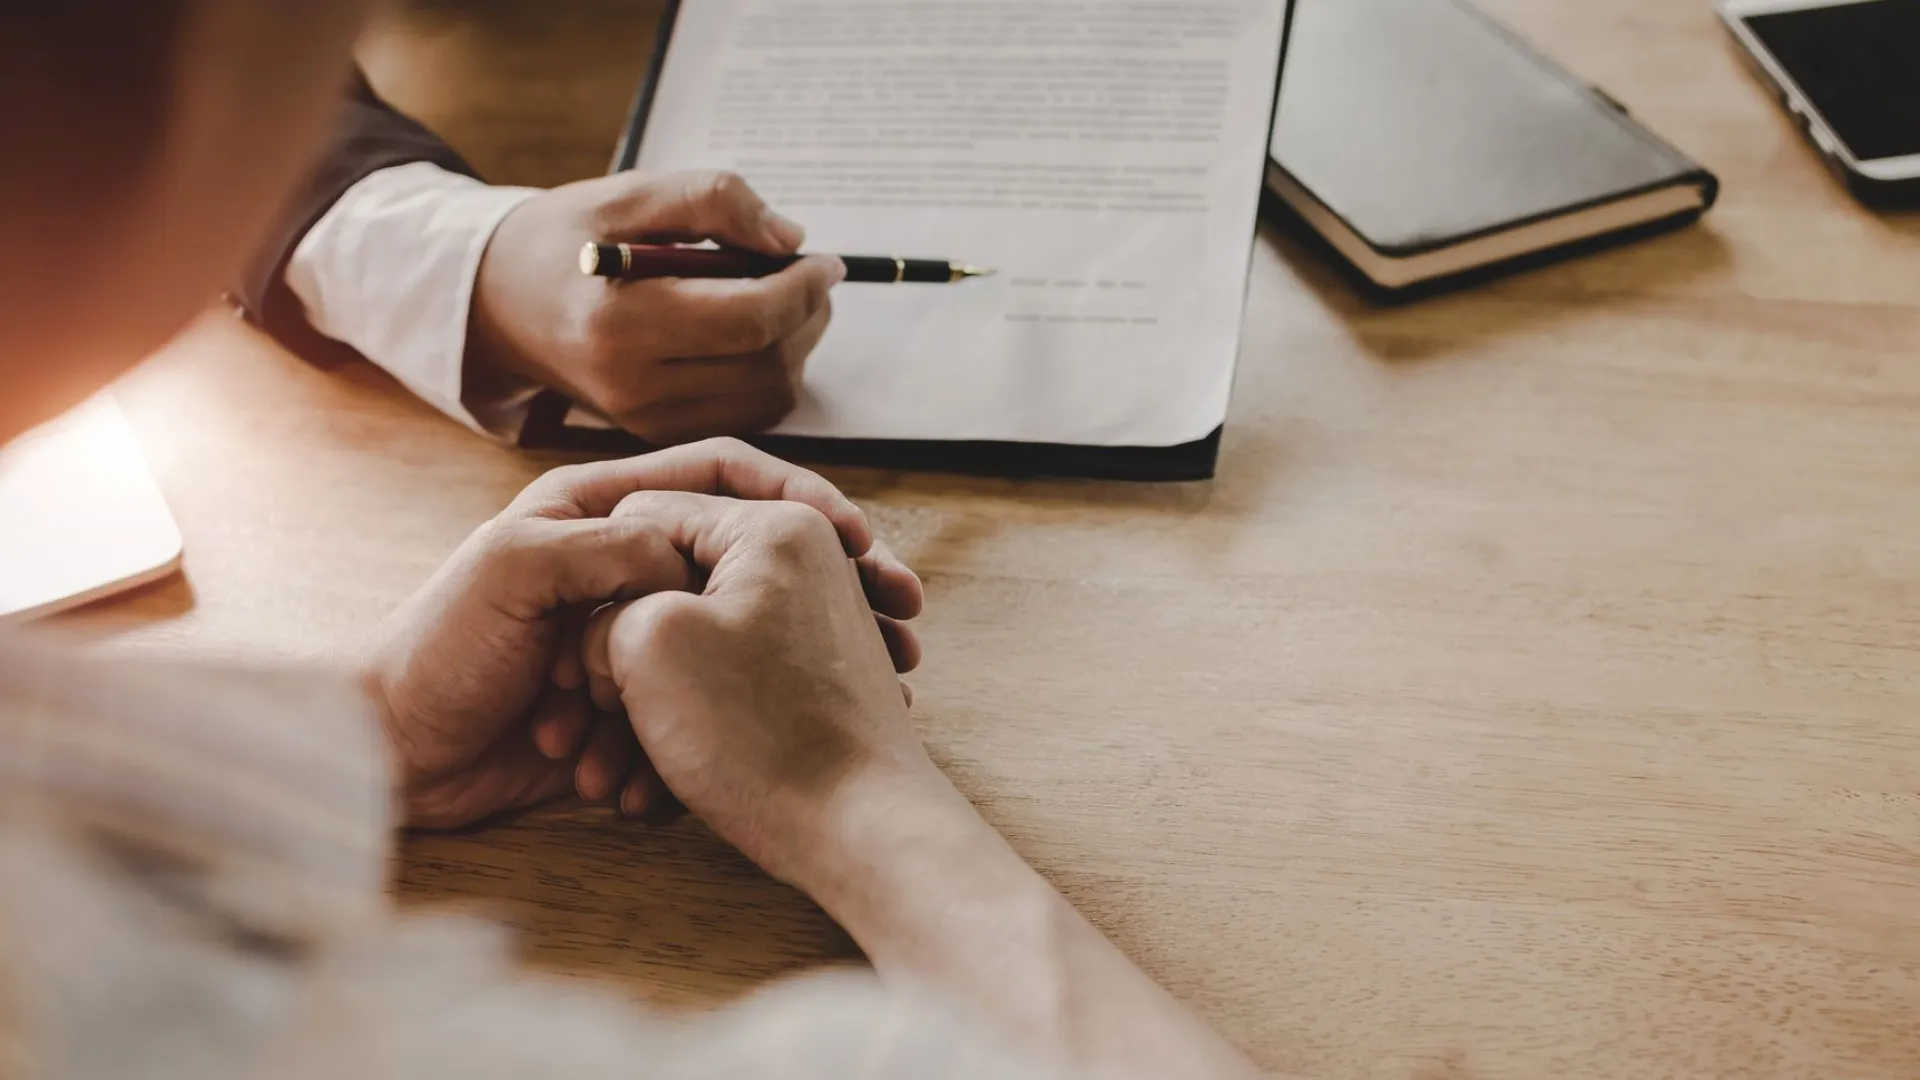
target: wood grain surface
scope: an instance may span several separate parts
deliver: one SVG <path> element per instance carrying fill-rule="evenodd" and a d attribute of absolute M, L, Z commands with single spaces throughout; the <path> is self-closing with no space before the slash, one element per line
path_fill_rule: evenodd
<path fill-rule="evenodd" d="M 1275 1071 L 1306 1076 L 1425 1080 L 1920 1077 L 1920 222 L 1865 213 L 1846 198 L 1738 65 L 1705 0 L 1486 0 L 1493 11 L 1722 175 L 1725 197 L 1700 228 L 1399 310 L 1370 307 L 1308 249 L 1268 232 L 1257 247 L 1240 374 L 1217 482 L 1169 487 L 984 481 L 872 471 L 834 471 L 930 587 L 916 715 L 939 760 L 1015 844 L 1146 967 Z M 315 372 L 225 318 L 209 320 L 130 381 L 123 398 L 186 532 L 186 578 L 64 621 L 121 649 L 304 659 L 347 646 L 543 465 L 444 422 L 368 367 Z M 474 905 L 512 920 L 538 965 L 617 980 L 648 1001 L 719 1001 L 769 976 L 857 955 L 825 917 L 691 825 L 653 831 L 562 806 L 501 827 L 405 841 L 397 886 L 408 902 Z M 655 5 L 604 0 L 446 0 L 401 9 L 365 48 L 372 78 L 502 181 L 547 184 L 601 172 L 646 52 Z"/>

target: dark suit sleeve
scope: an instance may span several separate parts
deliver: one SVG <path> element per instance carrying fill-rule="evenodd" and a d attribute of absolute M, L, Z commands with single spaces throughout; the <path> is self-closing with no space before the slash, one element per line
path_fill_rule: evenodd
<path fill-rule="evenodd" d="M 413 162 L 430 162 L 457 173 L 478 177 L 474 170 L 437 136 L 381 99 L 356 66 L 348 90 L 348 99 L 329 149 L 284 210 L 246 272 L 234 299 L 247 317 L 293 351 L 311 359 L 322 360 L 329 344 L 306 324 L 299 302 L 284 283 L 283 274 L 290 256 L 306 233 L 349 188 L 377 170 Z"/>

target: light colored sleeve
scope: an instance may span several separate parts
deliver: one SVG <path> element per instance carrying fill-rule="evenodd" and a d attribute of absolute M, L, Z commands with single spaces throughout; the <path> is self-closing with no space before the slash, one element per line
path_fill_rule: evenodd
<path fill-rule="evenodd" d="M 465 385 L 465 350 L 471 300 L 482 257 L 499 222 L 538 189 L 493 186 L 422 161 L 376 171 L 350 188 L 305 235 L 291 255 L 283 277 L 316 331 L 355 348 L 437 409 L 481 433 L 508 440 L 516 438 L 537 386 L 490 377 L 484 394 Z"/>
<path fill-rule="evenodd" d="M 633 1080 L 1094 1080 L 1027 1051 L 924 989 L 881 984 L 870 972 L 821 974 L 768 988 L 718 1012 L 701 1015 L 644 1011 L 622 991 L 521 971 L 509 933 L 460 916 L 395 911 L 386 891 L 393 806 L 385 741 L 368 701 L 351 682 L 317 672 L 250 670 L 104 657 L 0 633 L 0 1077 L 69 1080 L 193 1077 L 197 1080 Z"/>

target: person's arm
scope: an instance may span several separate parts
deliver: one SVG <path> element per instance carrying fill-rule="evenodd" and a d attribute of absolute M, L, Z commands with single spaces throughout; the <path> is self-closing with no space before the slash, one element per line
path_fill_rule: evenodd
<path fill-rule="evenodd" d="M 692 562 L 701 593 L 663 592 L 597 612 L 583 639 L 585 660 L 598 702 L 622 701 L 653 769 L 685 806 L 766 870 L 809 893 L 857 939 L 884 978 L 930 987 L 1021 1042 L 1097 1072 L 1224 1077 L 1255 1074 L 1248 1059 L 1133 965 L 990 828 L 930 760 L 915 731 L 895 675 L 918 662 L 918 649 L 882 611 L 893 607 L 871 573 L 853 574 L 832 525 L 815 510 L 788 503 L 754 503 L 651 490 L 627 497 L 615 513 L 649 521 Z"/>
<path fill-rule="evenodd" d="M 469 427 L 506 439 L 516 438 L 535 384 L 467 363 L 467 329 L 472 286 L 488 240 L 503 217 L 537 190 L 486 185 L 462 157 L 431 131 L 385 102 L 355 67 L 330 146 L 283 212 L 241 280 L 235 299 L 245 316 L 294 353 L 324 365 L 341 352 L 329 342 L 342 343 L 385 369 L 412 392 Z"/>
<path fill-rule="evenodd" d="M 866 777 L 836 795 L 830 825 L 806 871 L 795 881 L 855 938 L 884 979 L 929 986 L 970 1007 L 1019 1041 L 1100 1071 L 1156 1076 L 1230 1077 L 1257 1073 L 1241 1053 L 1134 965 L 1041 876 L 1037 874 L 943 777 Z"/>
<path fill-rule="evenodd" d="M 341 342 L 390 372 L 416 394 L 472 428 L 515 439 L 529 400 L 540 387 L 558 388 L 653 442 L 668 443 L 762 430 L 793 408 L 803 365 L 831 317 L 825 293 L 843 272 L 835 259 L 810 259 L 760 281 L 609 283 L 578 272 L 578 251 L 587 240 L 706 240 L 776 254 L 795 252 L 804 234 L 765 206 L 739 178 L 724 173 L 620 174 L 541 190 L 490 185 L 438 137 L 382 100 L 356 70 L 334 144 L 261 249 L 236 298 L 250 318 L 292 351 L 323 363 Z"/>
<path fill-rule="evenodd" d="M 523 202 L 540 194 L 534 189 L 491 185 L 423 160 L 380 169 L 353 185 L 306 231 L 288 260 L 281 279 L 299 302 L 306 323 L 322 335 L 348 345 L 382 367 L 415 394 L 449 416 L 481 432 L 510 441 L 516 439 L 539 384 L 482 362 L 468 346 L 473 286 L 489 242 L 501 221 Z"/>
<path fill-rule="evenodd" d="M 478 179 L 471 166 L 432 132 L 393 108 L 378 96 L 357 66 L 352 71 L 329 146 L 269 230 L 240 279 L 233 297 L 247 318 L 295 352 L 315 359 L 313 328 L 307 323 L 300 300 L 286 285 L 285 273 L 297 247 L 316 223 L 359 183 L 382 170 L 415 163 L 426 163 L 455 176 Z"/>

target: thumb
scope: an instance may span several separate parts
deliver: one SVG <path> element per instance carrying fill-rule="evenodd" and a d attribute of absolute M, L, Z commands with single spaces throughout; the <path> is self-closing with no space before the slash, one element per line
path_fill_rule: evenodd
<path fill-rule="evenodd" d="M 720 171 L 689 171 L 647 176 L 624 172 L 600 181 L 615 188 L 601 210 L 607 240 L 635 242 L 680 242 L 713 240 L 725 245 L 776 255 L 796 253 L 804 239 L 804 228 L 772 210 L 737 173 Z"/>
<path fill-rule="evenodd" d="M 581 636 L 581 657 L 594 702 L 605 711 L 613 711 L 629 700 L 629 682 L 637 661 L 644 667 L 649 642 L 671 639 L 683 640 L 693 622 L 705 620 L 708 600 L 687 592 L 646 596 L 634 600 L 602 606 L 589 617 Z M 639 716 L 629 707 L 629 717 L 636 722 L 635 733 L 640 734 Z"/>
<path fill-rule="evenodd" d="M 593 613 L 586 623 L 580 639 L 581 657 L 593 700 L 603 709 L 609 709 L 622 699 L 621 689 L 614 669 L 611 646 L 612 631 L 615 624 L 634 602 L 605 605 Z"/>

